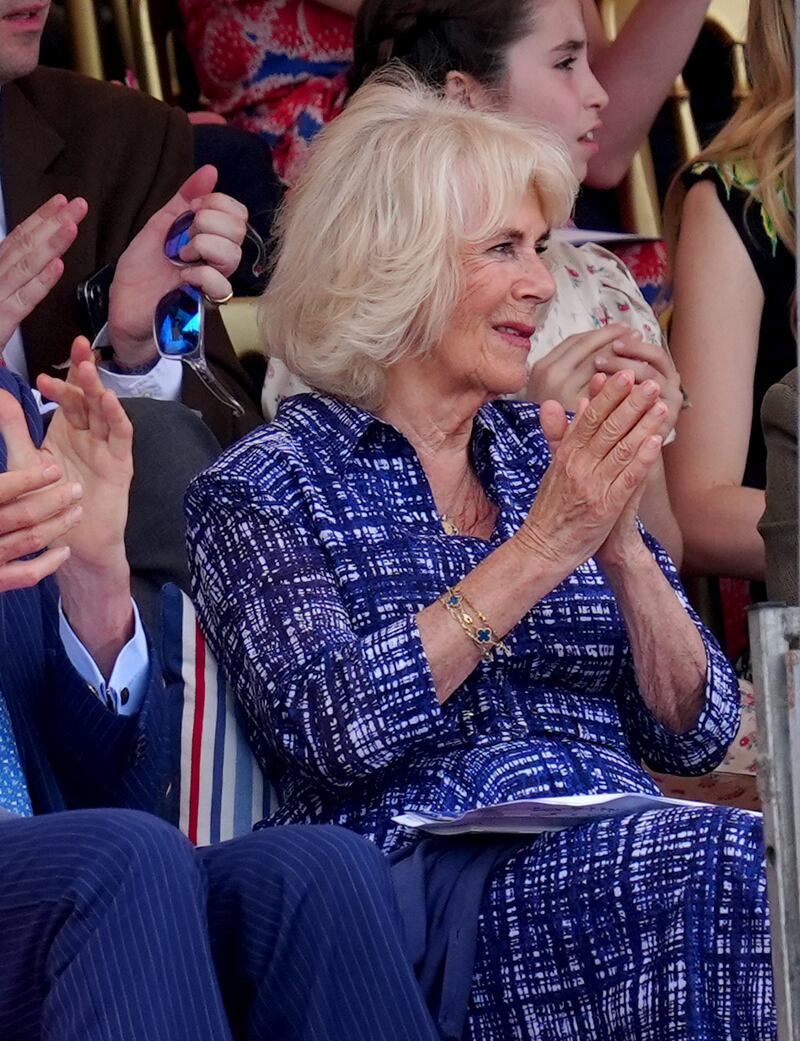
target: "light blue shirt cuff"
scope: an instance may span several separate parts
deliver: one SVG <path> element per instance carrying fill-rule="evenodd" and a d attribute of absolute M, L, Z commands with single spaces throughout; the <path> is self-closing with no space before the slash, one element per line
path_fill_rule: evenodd
<path fill-rule="evenodd" d="M 169 401 L 179 401 L 181 397 L 183 368 L 178 359 L 161 357 L 153 367 L 144 373 L 118 373 L 109 371 L 104 365 L 102 361 L 98 362 L 98 376 L 105 387 L 112 390 L 120 397 L 141 397 Z M 108 333 L 108 322 L 100 331 L 92 344 L 93 349 L 105 346 L 112 346 Z"/>
<path fill-rule="evenodd" d="M 59 599 L 59 632 L 64 648 L 71 663 L 80 676 L 84 679 L 102 703 L 117 714 L 126 716 L 133 715 L 139 711 L 147 690 L 150 663 L 147 641 L 136 603 L 132 600 L 135 620 L 135 630 L 132 637 L 119 653 L 109 680 L 105 681 L 92 657 L 73 631 L 63 611 Z"/>

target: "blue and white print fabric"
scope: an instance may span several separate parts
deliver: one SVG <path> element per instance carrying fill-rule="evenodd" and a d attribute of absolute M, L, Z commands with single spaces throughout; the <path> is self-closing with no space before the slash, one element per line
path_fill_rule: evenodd
<path fill-rule="evenodd" d="M 458 811 L 490 802 L 543 794 L 657 790 L 638 760 L 665 771 L 703 773 L 720 762 L 736 729 L 740 705 L 736 681 L 720 649 L 695 617 L 707 649 L 706 706 L 695 728 L 680 736 L 667 731 L 650 714 L 639 694 L 621 614 L 598 565 L 590 559 L 528 613 L 506 638 L 512 656 L 485 659 L 445 705 L 439 705 L 414 617 L 520 528 L 550 459 L 535 405 L 517 402 L 487 404 L 476 416 L 472 448 L 475 470 L 500 513 L 492 540 L 445 535 L 418 456 L 401 434 L 363 410 L 311 393 L 286 400 L 276 421 L 239 442 L 192 485 L 187 497 L 188 533 L 193 572 L 193 596 L 205 631 L 243 706 L 253 747 L 280 794 L 279 821 L 335 821 L 365 833 L 389 849 L 408 837 L 390 822 L 393 815 L 411 809 Z M 685 601 L 674 568 L 659 546 L 649 543 L 677 595 Z"/>
<path fill-rule="evenodd" d="M 285 400 L 275 421 L 237 444 L 193 484 L 186 498 L 194 599 L 210 645 L 225 669 L 241 704 L 255 753 L 278 789 L 281 806 L 271 821 L 337 822 L 361 832 L 388 850 L 415 839 L 390 819 L 408 809 L 458 811 L 488 803 L 543 794 L 657 790 L 639 760 L 667 772 L 704 773 L 719 764 L 738 726 L 739 696 L 736 680 L 722 652 L 687 605 L 707 648 L 705 706 L 694 729 L 679 735 L 665 730 L 649 712 L 639 693 L 622 616 L 598 565 L 590 559 L 532 609 L 505 639 L 512 656 L 485 659 L 444 705 L 439 705 L 414 617 L 520 528 L 551 457 L 533 405 L 513 401 L 486 405 L 476 417 L 471 449 L 476 472 L 500 514 L 491 540 L 445 535 L 417 454 L 396 430 L 361 410 L 314 394 Z M 737 810 L 688 807 L 589 825 L 536 839 L 493 873 L 482 900 L 465 1041 L 758 1041 L 775 1039 L 775 1017 L 760 819 Z M 673 566 L 658 544 L 644 536 L 677 596 L 687 604 Z"/>

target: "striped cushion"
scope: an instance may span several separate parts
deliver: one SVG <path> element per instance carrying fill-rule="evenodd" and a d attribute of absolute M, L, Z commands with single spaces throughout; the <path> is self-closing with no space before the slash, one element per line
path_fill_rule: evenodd
<path fill-rule="evenodd" d="M 249 832 L 253 825 L 271 812 L 274 796 L 251 751 L 240 721 L 235 699 L 228 689 L 223 673 L 207 646 L 190 599 L 177 586 L 169 585 L 163 589 L 163 652 L 166 683 L 182 692 L 182 707 L 180 723 L 180 763 L 177 794 L 179 828 L 195 844 L 204 846 Z"/>

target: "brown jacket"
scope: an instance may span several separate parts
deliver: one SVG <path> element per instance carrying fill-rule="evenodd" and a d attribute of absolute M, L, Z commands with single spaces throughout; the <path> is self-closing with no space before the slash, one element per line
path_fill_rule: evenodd
<path fill-rule="evenodd" d="M 106 264 L 115 261 L 151 215 L 171 197 L 193 168 L 192 128 L 185 115 L 138 92 L 89 79 L 70 72 L 40 67 L 34 73 L 4 86 L 0 95 L 0 169 L 9 231 L 55 193 L 84 196 L 90 209 L 80 228 L 78 238 L 65 257 L 65 271 L 58 285 L 21 326 L 31 380 L 67 357 L 71 341 L 81 330 L 76 295 L 76 285 Z M 259 393 L 238 363 L 218 315 L 207 322 L 207 355 L 215 371 L 245 407 L 246 415 L 238 420 L 184 367 L 182 402 L 201 413 L 224 447 L 262 421 L 257 404 Z"/>

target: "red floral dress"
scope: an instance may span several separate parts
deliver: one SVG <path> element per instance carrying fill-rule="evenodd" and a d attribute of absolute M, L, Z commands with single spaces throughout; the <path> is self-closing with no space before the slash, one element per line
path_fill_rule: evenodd
<path fill-rule="evenodd" d="M 353 19 L 312 0 L 179 0 L 187 31 L 187 42 L 202 89 L 212 108 L 240 127 L 264 135 L 271 145 L 275 170 L 285 183 L 293 183 L 302 164 L 308 144 L 318 131 L 343 108 L 347 73 L 352 56 Z"/>

